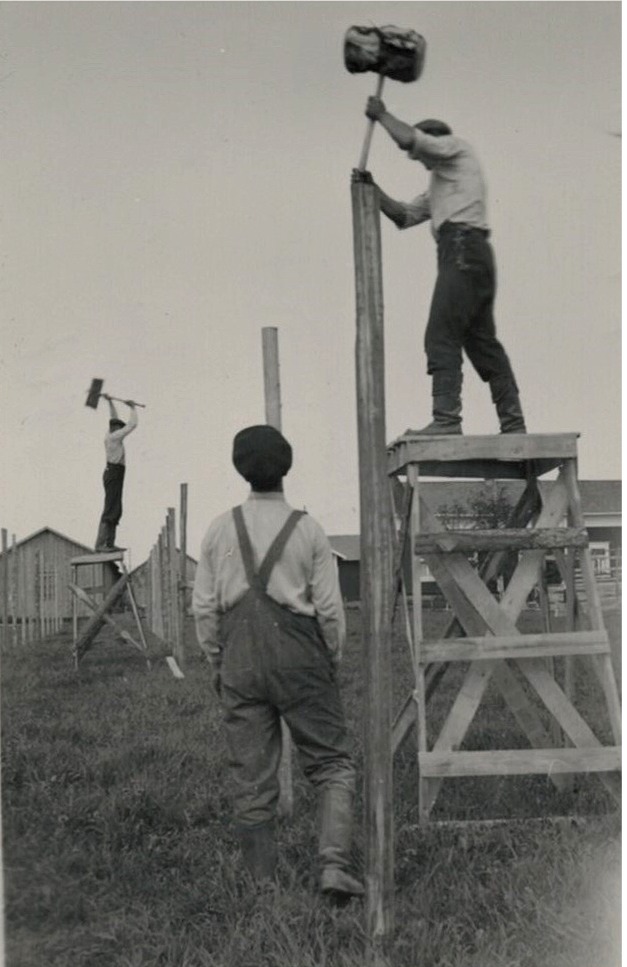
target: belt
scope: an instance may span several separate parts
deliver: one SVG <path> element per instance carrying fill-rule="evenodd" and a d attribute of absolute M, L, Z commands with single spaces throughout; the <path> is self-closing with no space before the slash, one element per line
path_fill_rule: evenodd
<path fill-rule="evenodd" d="M 447 233 L 453 231 L 458 231 L 464 234 L 473 233 L 478 233 L 487 239 L 490 235 L 490 231 L 464 222 L 457 222 L 445 221 L 439 227 L 437 235 L 438 239 L 440 238 L 442 232 Z"/>

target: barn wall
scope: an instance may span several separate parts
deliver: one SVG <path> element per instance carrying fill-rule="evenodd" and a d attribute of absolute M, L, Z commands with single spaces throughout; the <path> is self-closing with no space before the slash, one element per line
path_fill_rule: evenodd
<path fill-rule="evenodd" d="M 56 619 L 66 621 L 72 617 L 72 595 L 68 586 L 71 579 L 71 558 L 84 555 L 88 552 L 84 546 L 49 531 L 45 531 L 32 537 L 25 542 L 10 548 L 8 552 L 9 580 L 9 613 L 12 620 L 43 620 L 48 624 Z M 101 564 L 80 566 L 77 584 L 87 589 L 97 587 L 107 589 L 112 585 L 115 575 Z M 90 614 L 84 606 L 80 605 L 79 614 Z"/>

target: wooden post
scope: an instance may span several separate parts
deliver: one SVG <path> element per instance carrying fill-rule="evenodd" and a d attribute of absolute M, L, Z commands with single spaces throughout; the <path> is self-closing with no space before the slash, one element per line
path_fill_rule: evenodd
<path fill-rule="evenodd" d="M 182 669 L 184 662 L 184 654 L 180 622 L 179 571 L 179 563 L 177 559 L 175 515 L 175 508 L 168 508 L 167 515 L 167 540 L 169 551 L 169 566 L 168 570 L 169 592 L 169 607 L 172 643 L 173 643 L 173 654 L 178 664 Z"/>
<path fill-rule="evenodd" d="M 278 430 L 282 430 L 280 380 L 278 345 L 278 331 L 276 327 L 264 327 L 262 331 L 262 343 L 265 411 L 266 423 Z M 282 752 L 279 770 L 280 796 L 278 806 L 279 816 L 291 817 L 293 810 L 293 778 L 291 736 L 288 726 L 282 718 L 281 722 L 282 742 Z"/>
<path fill-rule="evenodd" d="M 9 578 L 8 555 L 8 534 L 7 529 L 2 528 L 1 532 L 2 550 L 2 576 L 1 580 L 2 590 L 2 642 L 4 647 L 8 647 L 9 641 L 8 619 L 9 605 Z"/>
<path fill-rule="evenodd" d="M 391 654 L 392 520 L 386 454 L 384 368 L 383 302 L 379 200 L 376 185 L 356 181 L 351 187 L 356 291 L 356 367 L 360 500 L 360 588 L 363 644 L 366 675 L 364 730 L 365 775 L 364 784 L 366 918 L 370 963 L 378 964 L 393 930 L 393 866 L 394 858 L 392 792 Z"/>
<path fill-rule="evenodd" d="M 187 483 L 182 483 L 180 487 L 179 547 L 179 574 L 178 578 L 179 596 L 179 624 L 181 640 L 181 651 L 184 652 L 185 644 L 185 633 L 187 613 L 187 601 L 188 597 L 187 588 L 187 523 L 188 489 Z"/>

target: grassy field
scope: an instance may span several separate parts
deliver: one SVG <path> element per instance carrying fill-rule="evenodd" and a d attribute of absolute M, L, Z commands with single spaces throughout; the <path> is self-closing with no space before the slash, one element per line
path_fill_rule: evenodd
<path fill-rule="evenodd" d="M 195 655 L 188 660 L 185 681 L 174 680 L 161 659 L 149 673 L 136 653 L 103 635 L 75 673 L 68 636 L 2 655 L 2 795 L 7 967 L 363 967 L 364 959 L 363 910 L 357 900 L 341 911 L 329 907 L 315 892 L 316 813 L 309 788 L 297 771 L 294 821 L 281 827 L 279 885 L 257 893 L 244 875 L 230 827 L 225 785 L 225 756 L 218 709 L 211 695 L 209 668 Z M 620 816 L 597 778 L 579 777 L 571 794 L 558 794 L 545 777 L 466 779 L 445 782 L 430 826 L 417 829 L 416 769 L 411 737 L 400 750 L 395 763 L 396 929 L 389 955 L 390 967 L 616 967 L 620 962 Z M 341 680 L 360 773 L 363 699 L 358 612 L 349 612 L 350 635 Z M 469 736 L 468 748 L 524 746 L 497 694 L 490 691 Z M 599 711 L 599 695 L 583 668 L 578 681 L 581 704 L 601 739 L 608 739 L 607 723 Z M 400 638 L 394 642 L 395 687 L 399 704 L 411 687 L 406 645 Z M 515 819 L 504 826 L 451 828 L 435 821 L 486 817 Z M 435 721 L 443 716 L 455 688 L 455 674 L 445 679 L 433 702 Z M 620 615 L 608 614 L 608 630 L 619 655 Z M 355 861 L 360 867 L 362 838 L 358 800 Z M 428 630 L 435 636 L 443 616 L 433 615 Z M 580 818 L 557 824 L 545 818 L 557 815 Z"/>

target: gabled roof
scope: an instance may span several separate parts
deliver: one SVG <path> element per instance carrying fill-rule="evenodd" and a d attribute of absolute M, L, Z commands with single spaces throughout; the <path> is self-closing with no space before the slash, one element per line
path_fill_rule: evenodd
<path fill-rule="evenodd" d="M 143 562 L 138 565 L 130 572 L 131 576 L 142 570 L 147 566 L 149 562 L 149 558 L 146 558 Z M 186 562 L 189 563 L 190 562 L 195 565 L 198 565 L 198 561 L 188 553 L 186 553 Z M 180 550 L 178 547 L 175 549 L 177 557 L 180 555 Z"/>
<path fill-rule="evenodd" d="M 82 542 L 69 537 L 50 527 L 45 526 L 41 528 L 24 538 L 16 542 L 16 547 L 21 546 L 42 535 L 42 534 L 49 533 L 67 543 L 71 544 L 76 547 L 82 548 L 87 552 L 92 552 L 94 549 L 86 545 Z M 8 550 L 12 550 L 10 546 Z"/>

